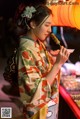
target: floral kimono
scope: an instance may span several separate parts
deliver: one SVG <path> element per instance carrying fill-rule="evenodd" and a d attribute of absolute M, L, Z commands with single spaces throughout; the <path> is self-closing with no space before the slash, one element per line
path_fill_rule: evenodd
<path fill-rule="evenodd" d="M 58 110 L 59 96 L 59 89 L 58 91 L 59 85 L 59 76 L 58 73 L 54 81 L 52 86 L 51 87 L 49 83 L 46 79 L 46 76 L 49 72 L 51 69 L 53 65 L 53 61 L 49 53 L 46 49 L 43 43 L 39 41 L 35 41 L 31 39 L 24 37 L 23 36 L 20 40 L 20 45 L 18 55 L 19 58 L 18 63 L 18 78 L 20 94 L 20 98 L 23 103 L 23 109 L 24 119 L 57 119 Z"/>

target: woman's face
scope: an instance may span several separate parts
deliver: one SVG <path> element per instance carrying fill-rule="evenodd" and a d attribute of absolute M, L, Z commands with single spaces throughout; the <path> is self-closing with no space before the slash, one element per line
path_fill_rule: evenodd
<path fill-rule="evenodd" d="M 42 41 L 43 41 L 48 37 L 51 32 L 52 20 L 52 15 L 50 15 L 44 22 L 42 25 L 38 26 L 35 27 L 34 31 L 33 31 L 36 37 Z"/>

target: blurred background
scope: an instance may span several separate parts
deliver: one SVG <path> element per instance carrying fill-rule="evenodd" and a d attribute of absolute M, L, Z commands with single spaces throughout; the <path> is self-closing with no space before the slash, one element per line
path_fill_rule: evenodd
<path fill-rule="evenodd" d="M 3 90 L 5 87 L 5 86 L 9 87 L 10 85 L 9 83 L 4 80 L 3 75 L 4 69 L 6 65 L 6 61 L 7 59 L 12 53 L 14 49 L 17 45 L 18 44 L 17 37 L 16 38 L 15 33 L 16 27 L 14 23 L 14 18 L 16 10 L 19 4 L 22 3 L 28 4 L 33 3 L 34 5 L 39 4 L 41 3 L 46 4 L 46 1 L 47 1 L 49 5 L 51 0 L 1 0 L 0 1 L 0 90 L 1 88 L 0 93 L 1 97 L 0 98 L 0 106 L 11 106 L 13 109 L 13 115 L 18 116 L 21 114 L 21 106 L 20 108 L 21 102 L 19 102 L 18 97 L 11 96 L 10 94 L 6 94 Z M 71 54 L 69 58 L 69 62 L 70 62 L 74 64 L 78 61 L 80 61 L 80 30 L 76 28 L 67 26 L 52 26 L 52 31 L 57 37 L 60 41 L 61 45 L 65 46 L 67 48 L 71 49 L 75 49 L 73 53 Z M 51 48 L 51 49 L 55 50 L 59 48 L 59 46 L 55 44 L 53 40 L 50 37 L 48 42 Z M 56 3 L 59 0 L 55 0 Z M 64 1 L 66 0 L 62 0 L 59 2 Z"/>
<path fill-rule="evenodd" d="M 13 21 L 14 21 L 14 18 L 15 12 L 19 4 L 23 2 L 23 3 L 30 4 L 30 3 L 38 4 L 42 3 L 45 4 L 46 2 L 46 0 L 37 0 L 37 3 L 36 2 L 36 0 L 29 0 L 31 1 L 27 0 L 0 0 L 0 57 L 6 58 L 11 52 L 14 48 L 16 46 L 17 42 L 15 34 L 15 25 Z M 57 26 L 53 26 L 52 29 L 52 31 L 57 37 L 60 41 L 61 43 L 61 45 L 63 45 L 68 48 L 73 49 L 75 49 L 74 53 L 71 54 L 70 57 L 71 62 L 75 63 L 75 62 L 80 60 L 80 53 L 79 49 L 80 50 L 79 46 L 80 42 L 80 31 L 79 29 L 66 26 L 61 26 L 63 27 Z M 52 49 L 56 49 L 58 47 L 54 45 L 53 40 L 52 41 L 50 37 L 50 44 Z M 62 33 L 62 37 L 61 35 Z M 49 0 L 48 1 L 49 3 Z"/>

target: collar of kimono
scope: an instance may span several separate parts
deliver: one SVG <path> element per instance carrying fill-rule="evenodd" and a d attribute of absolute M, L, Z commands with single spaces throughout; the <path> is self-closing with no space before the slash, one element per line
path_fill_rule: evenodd
<path fill-rule="evenodd" d="M 52 66 L 51 65 L 50 57 L 48 52 L 44 43 L 39 40 L 38 40 L 40 47 L 39 46 L 40 50 L 43 48 L 45 53 L 48 60 L 49 66 L 48 70 L 50 71 Z"/>

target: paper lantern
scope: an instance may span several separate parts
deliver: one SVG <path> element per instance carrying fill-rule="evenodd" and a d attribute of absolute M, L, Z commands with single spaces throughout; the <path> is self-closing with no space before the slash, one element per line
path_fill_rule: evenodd
<path fill-rule="evenodd" d="M 61 5 L 58 5 L 58 8 L 57 12 L 58 10 L 57 15 L 58 13 L 57 17 L 58 16 L 57 20 L 58 18 L 58 24 L 59 22 L 60 26 L 64 26 L 63 21 L 64 18 L 61 17 L 61 14 L 63 14 L 63 11 Z"/>
<path fill-rule="evenodd" d="M 69 8 L 69 19 L 71 26 L 75 27 L 74 14 L 74 5 L 70 5 Z"/>
<path fill-rule="evenodd" d="M 73 0 L 70 2 L 66 2 L 66 4 L 63 4 L 59 5 L 61 4 L 53 5 L 52 5 L 48 7 L 52 10 L 53 16 L 53 26 L 66 26 L 75 27 L 79 29 L 80 29 L 80 0 L 75 0 L 77 1 Z"/>
<path fill-rule="evenodd" d="M 53 16 L 53 21 L 52 25 L 57 26 L 55 25 L 59 25 L 58 16 L 57 12 L 58 8 L 58 6 L 57 6 L 52 5 L 48 7 L 52 10 Z"/>
<path fill-rule="evenodd" d="M 62 21 L 63 25 L 66 26 L 71 26 L 71 24 L 69 20 L 69 5 L 61 5 L 61 9 L 60 14 Z"/>
<path fill-rule="evenodd" d="M 75 5 L 74 8 L 74 18 L 75 24 L 78 29 L 80 29 L 80 3 L 79 5 Z"/>

